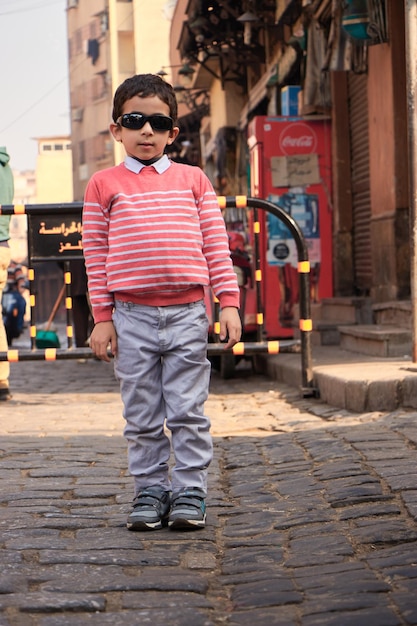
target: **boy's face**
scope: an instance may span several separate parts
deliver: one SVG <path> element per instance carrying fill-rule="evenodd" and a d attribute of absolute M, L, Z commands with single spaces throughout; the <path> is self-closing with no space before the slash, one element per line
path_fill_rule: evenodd
<path fill-rule="evenodd" d="M 167 130 L 159 131 L 154 129 L 149 121 L 145 121 L 147 122 L 139 129 L 126 128 L 120 124 L 110 124 L 110 131 L 115 139 L 122 142 L 127 155 L 143 160 L 147 160 L 162 156 L 166 145 L 172 144 L 175 140 L 179 132 L 179 128 L 175 127 L 171 130 Z M 151 96 L 145 97 L 136 96 L 126 101 L 123 106 L 122 114 L 135 113 L 140 113 L 146 116 L 159 114 L 169 117 L 170 113 L 169 106 L 157 96 Z"/>

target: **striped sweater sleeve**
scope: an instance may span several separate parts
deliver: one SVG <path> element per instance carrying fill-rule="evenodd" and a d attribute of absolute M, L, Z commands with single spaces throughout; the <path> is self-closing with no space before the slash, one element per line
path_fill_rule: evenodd
<path fill-rule="evenodd" d="M 109 225 L 109 206 L 103 206 L 99 186 L 93 177 L 88 183 L 85 193 L 83 212 L 83 249 L 88 278 L 88 289 L 95 322 L 111 321 L 114 304 L 114 296 L 107 288 L 106 261 L 109 251 L 108 235 Z"/>
<path fill-rule="evenodd" d="M 216 195 L 207 177 L 201 171 L 201 184 L 200 197 L 196 200 L 199 208 L 200 227 L 203 238 L 203 253 L 206 259 L 209 272 L 210 284 L 216 296 L 219 300 L 221 308 L 228 306 L 239 307 L 239 290 L 230 255 L 228 238 L 223 217 L 220 211 Z"/>

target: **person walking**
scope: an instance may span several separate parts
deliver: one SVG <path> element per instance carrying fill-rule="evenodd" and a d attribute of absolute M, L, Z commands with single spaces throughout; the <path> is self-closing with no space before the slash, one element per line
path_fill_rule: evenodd
<path fill-rule="evenodd" d="M 207 475 L 213 452 L 209 418 L 204 413 L 204 404 L 208 396 L 210 367 L 207 357 L 208 323 L 204 301 L 204 288 L 211 286 L 220 303 L 220 335 L 229 349 L 240 340 L 239 289 L 230 256 L 226 228 L 212 185 L 200 168 L 170 161 L 164 150 L 178 137 L 177 104 L 174 88 L 157 75 L 143 74 L 127 78 L 115 92 L 110 130 L 115 140 L 122 143 L 127 154 L 123 164 L 94 173 L 86 188 L 83 212 L 83 243 L 90 298 L 95 324 L 90 339 L 90 347 L 98 358 L 109 362 L 108 349 L 115 359 L 115 374 L 119 380 L 126 424 L 123 432 L 127 441 L 129 470 L 134 479 L 135 495 L 126 526 L 131 530 L 152 530 L 167 525 L 173 529 L 196 529 L 205 527 L 206 515 Z M 175 464 L 170 472 L 171 438 Z"/>
<path fill-rule="evenodd" d="M 27 286 L 27 280 L 21 264 L 11 259 L 7 272 L 7 282 L 1 298 L 3 313 L 3 323 L 5 328 L 8 346 L 11 347 L 14 339 L 18 339 L 23 331 L 24 327 L 24 321 L 27 304 L 23 293 Z"/>
<path fill-rule="evenodd" d="M 87 278 L 84 260 L 76 259 L 70 261 L 71 281 L 72 309 L 75 340 L 76 347 L 84 347 L 88 346 L 88 342 L 92 327 L 92 319 L 88 296 L 87 283 Z"/>
<path fill-rule="evenodd" d="M 10 222 L 11 216 L 0 215 L 0 303 L 7 281 L 8 273 L 8 269 L 11 259 L 11 253 L 9 245 L 10 233 Z M 12 204 L 14 195 L 14 185 L 13 174 L 9 164 L 10 157 L 5 146 L 0 146 L 0 205 Z M 8 361 L 0 361 L 0 401 L 6 401 L 12 398 L 9 387 L 9 381 L 10 367 Z M 8 344 L 7 337 L 2 314 L 0 317 L 0 351 L 5 353 L 8 349 Z"/>

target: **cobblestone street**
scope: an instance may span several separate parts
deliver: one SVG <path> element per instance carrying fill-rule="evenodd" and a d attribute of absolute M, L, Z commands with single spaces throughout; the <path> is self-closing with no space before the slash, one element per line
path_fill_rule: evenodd
<path fill-rule="evenodd" d="M 1 405 L 1 518 L 0 626 L 161 625 L 184 626 L 250 626 L 254 624 L 292 626 L 389 626 L 417 624 L 417 412 L 402 410 L 358 415 L 333 408 L 313 399 L 302 399 L 296 389 L 252 374 L 243 362 L 234 380 L 224 381 L 214 372 L 206 411 L 211 416 L 216 456 L 210 469 L 207 528 L 190 534 L 166 529 L 149 533 L 131 533 L 124 528 L 134 485 L 126 470 L 126 447 L 122 435 L 121 401 L 111 365 L 91 360 L 82 361 L 12 363 L 11 386 L 14 400 Z"/>

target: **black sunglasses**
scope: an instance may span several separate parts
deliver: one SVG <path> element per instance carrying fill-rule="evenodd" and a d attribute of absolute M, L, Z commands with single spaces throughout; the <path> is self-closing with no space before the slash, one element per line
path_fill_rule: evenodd
<path fill-rule="evenodd" d="M 148 116 L 138 112 L 134 112 L 132 113 L 128 113 L 121 116 L 116 120 L 116 123 L 128 129 L 137 130 L 141 129 L 147 122 L 149 122 L 154 131 L 172 131 L 174 124 L 173 120 L 171 117 L 160 114 L 156 114 Z"/>

